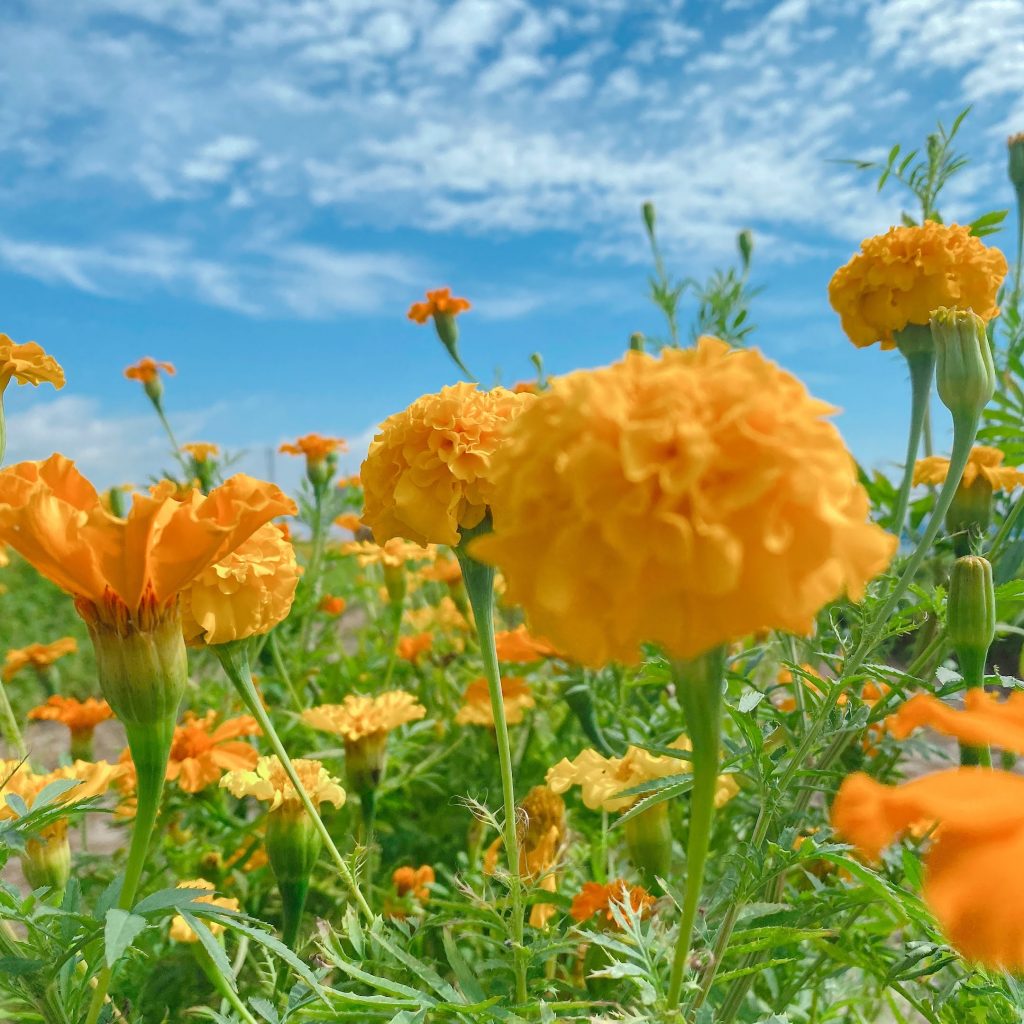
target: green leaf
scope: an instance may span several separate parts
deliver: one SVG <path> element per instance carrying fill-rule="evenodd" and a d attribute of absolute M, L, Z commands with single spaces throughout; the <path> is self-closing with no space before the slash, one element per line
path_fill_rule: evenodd
<path fill-rule="evenodd" d="M 187 909 L 181 908 L 180 912 L 181 916 L 197 935 L 198 939 L 220 974 L 233 990 L 237 991 L 237 982 L 224 948 L 213 935 L 207 925 L 196 917 Z"/>
<path fill-rule="evenodd" d="M 106 912 L 105 936 L 105 957 L 107 966 L 112 968 L 147 924 L 144 918 L 125 910 L 113 908 Z"/>
<path fill-rule="evenodd" d="M 452 968 L 465 995 L 473 1002 L 480 1002 L 486 1000 L 486 995 L 477 980 L 472 970 L 459 950 L 448 926 L 442 929 L 442 940 L 449 963 Z"/>
<path fill-rule="evenodd" d="M 751 689 L 743 693 L 738 704 L 738 710 L 742 713 L 746 714 L 752 711 L 766 698 L 763 692 Z"/>

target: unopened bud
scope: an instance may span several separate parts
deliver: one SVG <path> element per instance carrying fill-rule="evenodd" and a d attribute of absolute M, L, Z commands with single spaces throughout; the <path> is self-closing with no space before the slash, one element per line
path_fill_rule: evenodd
<path fill-rule="evenodd" d="M 957 560 L 952 570 L 947 601 L 947 633 L 963 668 L 965 660 L 973 665 L 983 665 L 995 635 L 995 596 L 991 563 L 982 556 L 964 556 Z"/>
<path fill-rule="evenodd" d="M 1009 137 L 1007 144 L 1009 157 L 1008 164 L 1008 171 L 1011 182 L 1019 192 L 1024 192 L 1024 131 Z"/>
<path fill-rule="evenodd" d="M 955 418 L 959 416 L 977 417 L 992 398 L 995 388 L 995 371 L 991 348 L 983 320 L 972 311 L 952 308 L 938 308 L 931 313 L 930 324 L 936 355 L 936 379 L 939 397 Z"/>
<path fill-rule="evenodd" d="M 645 201 L 642 206 L 642 215 L 648 233 L 653 236 L 655 231 L 656 219 L 656 214 L 654 204 L 650 201 Z"/>
<path fill-rule="evenodd" d="M 672 852 L 672 833 L 668 815 L 668 804 L 663 800 L 625 822 L 624 830 L 631 857 L 638 868 L 645 885 L 654 885 L 657 876 L 669 877 Z"/>
<path fill-rule="evenodd" d="M 62 894 L 70 877 L 71 853 L 66 834 L 66 825 L 62 821 L 53 836 L 28 839 L 20 861 L 26 878 L 32 889 L 48 887 L 57 893 Z"/>
<path fill-rule="evenodd" d="M 958 556 L 969 555 L 973 540 L 983 535 L 991 523 L 993 491 L 991 483 L 984 475 L 979 473 L 970 485 L 965 485 L 962 480 L 955 493 L 945 518 L 946 527 L 953 539 L 954 548 Z"/>

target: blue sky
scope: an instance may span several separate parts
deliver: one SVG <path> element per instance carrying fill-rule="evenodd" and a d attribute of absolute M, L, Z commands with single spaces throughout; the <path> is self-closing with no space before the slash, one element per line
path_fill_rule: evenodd
<path fill-rule="evenodd" d="M 406 322 L 404 311 L 426 288 L 446 284 L 475 303 L 462 322 L 465 359 L 484 377 L 499 368 L 506 383 L 530 375 L 529 353 L 541 351 L 552 373 L 619 356 L 632 330 L 659 331 L 658 315 L 645 297 L 648 267 L 638 205 L 653 198 L 669 263 L 679 274 L 700 276 L 731 258 L 738 229 L 755 232 L 755 343 L 845 411 L 838 421 L 855 455 L 876 466 L 899 459 L 906 416 L 905 373 L 897 355 L 854 350 L 841 334 L 825 297 L 828 279 L 864 236 L 886 230 L 906 200 L 831 159 L 882 155 L 894 141 L 917 143 L 932 126 L 974 103 L 961 138 L 973 161 L 942 204 L 948 219 L 969 219 L 1013 199 L 1005 174 L 1005 136 L 1024 127 L 1024 4 L 1019 0 L 728 0 L 718 3 L 628 0 L 92 0 L 10 0 L 0 8 L 0 329 L 20 341 L 37 339 L 65 364 L 70 382 L 64 392 L 10 390 L 10 456 L 41 457 L 60 448 L 100 481 L 141 480 L 160 462 L 161 440 L 138 388 L 120 377 L 123 367 L 146 353 L 178 364 L 167 402 L 182 439 L 208 439 L 252 453 L 245 467 L 266 473 L 264 452 L 284 439 L 312 430 L 352 437 L 358 449 L 379 418 L 451 380 L 451 369 L 430 330 Z M 993 240 L 1010 251 L 1008 231 Z"/>

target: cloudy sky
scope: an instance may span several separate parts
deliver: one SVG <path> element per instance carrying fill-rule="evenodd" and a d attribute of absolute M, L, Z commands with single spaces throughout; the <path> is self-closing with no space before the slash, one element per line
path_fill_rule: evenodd
<path fill-rule="evenodd" d="M 431 331 L 406 322 L 403 312 L 426 288 L 447 283 L 475 304 L 462 321 L 465 357 L 480 375 L 511 381 L 530 375 L 529 353 L 540 350 L 552 372 L 614 359 L 633 330 L 658 331 L 658 318 L 645 296 L 648 266 L 638 206 L 653 199 L 672 268 L 697 277 L 732 259 L 736 231 L 754 230 L 755 342 L 844 410 L 839 423 L 856 455 L 877 466 L 899 457 L 905 422 L 905 372 L 896 355 L 856 351 L 842 338 L 826 298 L 827 280 L 863 237 L 886 229 L 907 201 L 836 159 L 882 156 L 895 141 L 916 144 L 935 125 L 974 104 L 961 138 L 972 159 L 942 205 L 948 219 L 970 219 L 1013 199 L 1005 175 L 1005 136 L 1024 127 L 1024 1 L 1002 0 L 400 0 L 9 0 L 0 7 L 0 329 L 20 341 L 37 339 L 64 362 L 70 382 L 62 394 L 24 389 L 8 395 L 12 457 L 41 457 L 58 447 L 103 481 L 142 479 L 160 461 L 161 441 L 137 387 L 119 376 L 125 364 L 146 353 L 178 364 L 167 402 L 183 439 L 209 439 L 250 452 L 250 466 L 266 473 L 265 450 L 310 429 L 362 439 L 378 419 L 452 376 Z M 1008 231 L 993 240 L 1010 252 Z"/>

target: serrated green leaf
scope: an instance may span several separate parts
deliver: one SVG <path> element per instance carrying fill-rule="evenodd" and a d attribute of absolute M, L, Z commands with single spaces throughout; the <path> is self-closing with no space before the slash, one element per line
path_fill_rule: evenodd
<path fill-rule="evenodd" d="M 107 966 L 112 968 L 147 924 L 144 918 L 119 908 L 113 908 L 106 911 L 104 936 L 105 958 Z"/>

